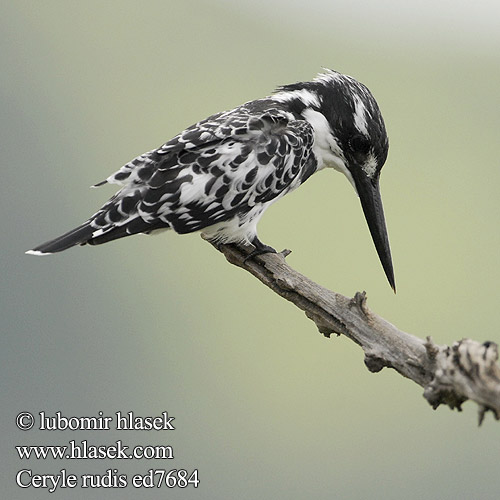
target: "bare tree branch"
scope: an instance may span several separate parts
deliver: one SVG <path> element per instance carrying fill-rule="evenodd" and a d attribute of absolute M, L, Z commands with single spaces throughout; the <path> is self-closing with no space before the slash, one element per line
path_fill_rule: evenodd
<path fill-rule="evenodd" d="M 490 410 L 496 419 L 500 420 L 500 368 L 498 364 L 498 346 L 491 342 L 480 343 L 469 339 L 463 339 L 450 346 L 435 344 L 429 336 L 424 340 L 399 330 L 394 326 L 368 309 L 365 293 L 357 293 L 353 299 L 324 288 L 288 266 L 285 260 L 288 250 L 278 254 L 265 254 L 245 261 L 250 249 L 233 245 L 213 245 L 223 253 L 229 262 L 248 271 L 276 293 L 304 311 L 324 336 L 329 337 L 332 333 L 344 335 L 363 348 L 365 356 L 365 364 L 371 372 L 377 372 L 386 367 L 392 368 L 402 375 L 412 380 L 424 388 L 424 396 L 435 409 L 442 403 L 460 411 L 462 403 L 469 399 L 479 404 L 479 424 L 483 420 L 485 413 Z"/>

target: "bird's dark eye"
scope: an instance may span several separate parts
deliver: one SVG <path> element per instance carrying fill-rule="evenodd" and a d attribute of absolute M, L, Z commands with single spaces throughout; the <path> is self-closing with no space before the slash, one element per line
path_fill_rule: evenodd
<path fill-rule="evenodd" d="M 349 144 L 352 150 L 356 153 L 367 154 L 369 150 L 371 145 L 369 140 L 366 136 L 360 135 L 355 135 L 349 140 Z"/>

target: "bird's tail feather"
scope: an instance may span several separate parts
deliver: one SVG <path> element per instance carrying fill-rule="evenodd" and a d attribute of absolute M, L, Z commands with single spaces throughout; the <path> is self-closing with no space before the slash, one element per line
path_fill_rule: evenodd
<path fill-rule="evenodd" d="M 139 233 L 148 234 L 155 230 L 170 228 L 166 223 L 158 222 L 155 224 L 146 223 L 141 217 L 137 217 L 130 220 L 125 224 L 113 227 L 112 229 L 92 238 L 87 241 L 88 244 L 93 245 L 99 245 L 117 239 Z"/>
<path fill-rule="evenodd" d="M 27 254 L 40 255 L 50 254 L 62 251 L 77 245 L 85 244 L 91 239 L 94 232 L 95 232 L 95 228 L 91 227 L 89 221 L 72 230 L 52 240 L 46 242 L 26 252 Z"/>
<path fill-rule="evenodd" d="M 46 242 L 25 253 L 35 255 L 46 255 L 63 251 L 77 245 L 86 245 L 84 244 L 97 245 L 102 244 L 120 238 L 139 233 L 149 234 L 153 231 L 163 229 L 168 229 L 170 226 L 166 223 L 159 221 L 154 224 L 147 223 L 140 216 L 129 220 L 126 224 L 111 226 L 100 231 L 91 225 L 91 221 L 87 221 L 78 227 L 52 240 Z"/>

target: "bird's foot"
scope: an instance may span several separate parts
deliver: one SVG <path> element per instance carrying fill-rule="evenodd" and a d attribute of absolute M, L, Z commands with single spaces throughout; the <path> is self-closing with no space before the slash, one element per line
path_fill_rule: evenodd
<path fill-rule="evenodd" d="M 249 260 L 261 255 L 269 253 L 273 253 L 277 254 L 278 252 L 272 247 L 268 245 L 263 244 L 256 236 L 251 242 L 255 249 L 249 253 L 244 259 L 243 263 L 245 263 Z M 289 250 L 285 250 L 280 253 L 286 256 L 291 252 Z"/>
<path fill-rule="evenodd" d="M 255 248 L 249 252 L 243 260 L 243 263 L 246 264 L 250 260 L 258 256 L 263 254 L 272 253 L 280 255 L 285 259 L 291 252 L 291 250 L 285 249 L 278 253 L 273 247 L 263 244 L 258 238 L 254 238 L 251 242 L 251 245 Z M 248 246 L 236 243 L 222 243 L 216 240 L 211 240 L 207 238 L 202 235 L 203 238 L 206 239 L 220 251 L 222 251 L 222 246 L 229 247 L 233 247 L 240 252 L 246 253 L 248 250 Z"/>

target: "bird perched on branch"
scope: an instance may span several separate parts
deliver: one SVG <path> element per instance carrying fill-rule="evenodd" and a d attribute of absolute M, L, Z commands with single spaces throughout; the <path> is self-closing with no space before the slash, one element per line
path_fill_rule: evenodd
<path fill-rule="evenodd" d="M 375 99 L 366 87 L 351 77 L 329 70 L 310 81 L 281 86 L 271 96 L 248 102 L 229 111 L 218 113 L 191 126 L 163 145 L 139 156 L 95 187 L 108 183 L 122 185 L 121 189 L 82 225 L 27 252 L 37 255 L 59 252 L 76 245 L 99 244 L 138 233 L 149 233 L 170 228 L 180 234 L 202 231 L 204 237 L 214 242 L 254 246 L 251 256 L 276 250 L 264 244 L 257 238 L 257 225 L 265 210 L 272 204 L 298 187 L 317 171 L 327 167 L 342 172 L 352 184 L 358 195 L 377 251 L 389 283 L 394 290 L 395 284 L 390 250 L 379 187 L 380 172 L 388 154 L 388 140 L 383 119 Z"/>

